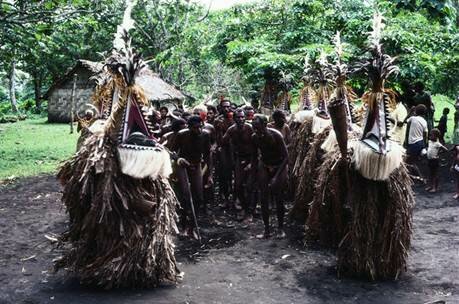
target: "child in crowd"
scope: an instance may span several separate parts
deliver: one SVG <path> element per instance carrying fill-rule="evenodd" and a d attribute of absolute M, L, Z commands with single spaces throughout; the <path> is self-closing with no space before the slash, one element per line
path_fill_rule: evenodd
<path fill-rule="evenodd" d="M 456 183 L 456 194 L 454 195 L 454 199 L 458 199 L 459 197 L 459 145 L 457 144 L 456 144 L 453 149 L 453 160 L 451 168 L 451 172 L 453 173 Z"/>
<path fill-rule="evenodd" d="M 429 174 L 428 187 L 425 189 L 431 193 L 437 192 L 438 188 L 438 170 L 440 166 L 440 162 L 439 155 L 441 151 L 449 151 L 446 147 L 440 143 L 440 139 L 441 133 L 438 129 L 435 128 L 430 131 L 429 136 L 429 142 L 427 152 L 427 158 L 428 162 Z"/>
<path fill-rule="evenodd" d="M 437 128 L 440 132 L 440 137 L 439 139 L 441 144 L 445 145 L 445 135 L 447 132 L 447 123 L 448 117 L 447 117 L 450 111 L 450 109 L 448 108 L 444 108 L 443 111 L 443 113 L 439 121 Z"/>
<path fill-rule="evenodd" d="M 457 97 L 455 106 L 454 121 L 453 140 L 453 144 L 459 144 L 459 97 Z"/>

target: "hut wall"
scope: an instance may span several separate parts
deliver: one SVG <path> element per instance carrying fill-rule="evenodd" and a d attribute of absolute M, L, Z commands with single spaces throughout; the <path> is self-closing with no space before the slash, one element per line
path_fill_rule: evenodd
<path fill-rule="evenodd" d="M 70 122 L 71 117 L 70 113 L 71 107 L 71 102 L 73 83 L 73 78 L 71 77 L 63 82 L 53 90 L 49 97 L 48 104 L 48 122 L 55 122 L 66 123 Z M 91 102 L 91 97 L 93 93 L 95 86 L 94 82 L 89 80 L 90 76 L 93 76 L 91 72 L 84 68 L 80 68 L 76 72 L 78 76 L 77 81 L 75 95 L 75 116 L 86 104 Z"/>

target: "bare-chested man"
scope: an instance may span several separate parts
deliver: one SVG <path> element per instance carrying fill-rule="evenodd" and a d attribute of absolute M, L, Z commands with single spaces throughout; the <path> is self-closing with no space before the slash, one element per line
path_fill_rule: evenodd
<path fill-rule="evenodd" d="M 231 187 L 232 169 L 231 171 L 232 166 L 231 147 L 228 143 L 223 143 L 223 137 L 228 129 L 234 122 L 233 118 L 233 114 L 231 111 L 231 105 L 230 101 L 226 100 L 221 100 L 220 106 L 222 113 L 216 120 L 214 126 L 215 126 L 217 146 L 217 160 L 218 162 L 217 173 L 219 181 L 219 187 L 220 193 L 224 206 L 227 207 Z"/>
<path fill-rule="evenodd" d="M 193 114 L 201 117 L 202 121 L 204 122 L 203 126 L 202 131 L 208 134 L 211 146 L 210 149 L 209 159 L 208 163 L 204 164 L 203 171 L 204 200 L 203 207 L 205 213 L 209 214 L 210 212 L 209 205 L 212 205 L 214 201 L 214 193 L 213 170 L 215 162 L 216 140 L 216 136 L 215 127 L 211 124 L 206 121 L 207 115 L 207 107 L 198 107 L 193 108 Z"/>
<path fill-rule="evenodd" d="M 272 199 L 276 205 L 278 224 L 278 230 L 276 235 L 279 239 L 285 237 L 283 226 L 285 209 L 282 189 L 286 186 L 287 174 L 288 152 L 282 135 L 279 131 L 267 127 L 267 118 L 263 115 L 257 114 L 254 119 L 253 126 L 255 132 L 252 137 L 254 148 L 257 151 L 252 158 L 252 167 L 258 166 L 257 179 L 260 188 L 261 196 L 261 202 L 262 214 L 265 230 L 262 236 L 266 238 L 270 237 L 271 233 L 269 220 L 270 218 L 270 211 L 269 207 Z M 262 156 L 259 159 L 258 155 Z"/>
<path fill-rule="evenodd" d="M 246 224 L 252 221 L 253 212 L 253 208 L 251 200 L 251 187 L 253 178 L 251 175 L 251 163 L 254 152 L 252 141 L 253 130 L 251 125 L 245 122 L 245 115 L 244 110 L 240 109 L 235 111 L 234 119 L 235 123 L 228 129 L 223 138 L 223 143 L 231 143 L 233 148 L 235 168 L 234 169 L 234 189 L 235 199 L 238 199 L 242 206 L 244 216 L 243 220 Z"/>
<path fill-rule="evenodd" d="M 217 114 L 217 109 L 216 107 L 212 105 L 208 105 L 207 108 L 207 115 L 206 119 L 207 123 L 214 125 Z"/>
<path fill-rule="evenodd" d="M 288 148 L 291 141 L 291 132 L 289 127 L 286 123 L 287 120 L 284 111 L 277 109 L 273 112 L 272 117 L 272 122 L 268 123 L 268 128 L 272 128 L 277 130 L 283 135 L 285 143 L 287 147 Z"/>
<path fill-rule="evenodd" d="M 167 147 L 167 148 L 171 150 L 174 145 L 178 135 L 179 131 L 185 128 L 186 128 L 186 121 L 180 118 L 175 120 L 171 123 L 171 131 L 163 135 L 160 140 L 160 143 Z"/>
<path fill-rule="evenodd" d="M 192 209 L 192 204 L 197 207 L 203 204 L 203 180 L 201 162 L 203 161 L 208 165 L 210 150 L 210 142 L 208 134 L 202 131 L 202 119 L 198 116 L 191 116 L 188 120 L 188 128 L 180 131 L 174 144 L 171 149 L 176 153 L 177 165 L 177 170 L 176 174 L 179 188 L 179 195 L 183 210 L 182 221 L 184 228 L 189 235 L 195 237 L 193 228 Z"/>

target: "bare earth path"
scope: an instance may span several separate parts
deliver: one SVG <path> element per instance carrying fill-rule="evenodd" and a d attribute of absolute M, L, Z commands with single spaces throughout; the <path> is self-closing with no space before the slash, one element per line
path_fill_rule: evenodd
<path fill-rule="evenodd" d="M 258 240 L 254 236 L 262 231 L 262 225 L 259 219 L 249 228 L 231 225 L 202 223 L 205 242 L 201 247 L 197 243 L 181 239 L 177 241 L 177 256 L 181 270 L 185 272 L 185 279 L 177 286 L 167 286 L 154 290 L 128 290 L 106 291 L 80 286 L 75 279 L 65 279 L 64 273 L 52 274 L 52 259 L 60 255 L 43 235 L 63 232 L 67 218 L 60 202 L 60 187 L 53 176 L 41 176 L 21 180 L 0 189 L 0 303 L 157 303 L 398 303 L 426 303 L 443 300 L 447 303 L 459 303 L 459 203 L 451 199 L 453 186 L 451 182 L 447 182 L 440 193 L 432 196 L 417 188 L 417 204 L 414 216 L 414 239 L 409 261 L 409 271 L 397 282 L 380 282 L 372 283 L 348 279 L 338 279 L 334 268 L 335 262 L 333 253 L 313 246 L 303 247 L 302 242 L 302 227 L 293 225 L 288 228 L 286 240 Z M 224 222 L 221 216 L 217 221 Z"/>

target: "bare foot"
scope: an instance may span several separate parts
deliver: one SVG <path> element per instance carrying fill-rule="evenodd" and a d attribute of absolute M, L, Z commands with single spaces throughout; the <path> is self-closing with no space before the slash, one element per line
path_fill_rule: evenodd
<path fill-rule="evenodd" d="M 281 229 L 278 229 L 277 233 L 276 234 L 276 238 L 278 239 L 282 239 L 286 237 L 286 236 L 285 232 Z"/>
<path fill-rule="evenodd" d="M 437 191 L 437 189 L 432 189 L 434 188 L 431 189 L 427 192 L 432 193 L 436 193 Z"/>
<path fill-rule="evenodd" d="M 454 199 L 458 199 L 459 197 L 459 193 L 456 193 L 453 197 Z"/>
<path fill-rule="evenodd" d="M 256 238 L 259 239 L 269 239 L 271 237 L 271 233 L 270 232 L 265 230 L 266 231 L 262 234 L 256 235 Z"/>
<path fill-rule="evenodd" d="M 199 238 L 197 232 L 196 233 L 195 229 L 191 228 L 189 228 L 187 232 L 188 236 L 189 237 L 193 239 L 198 240 Z"/>
<path fill-rule="evenodd" d="M 249 214 L 245 216 L 242 222 L 242 223 L 246 225 L 250 224 L 253 220 L 253 219 L 252 215 Z"/>

